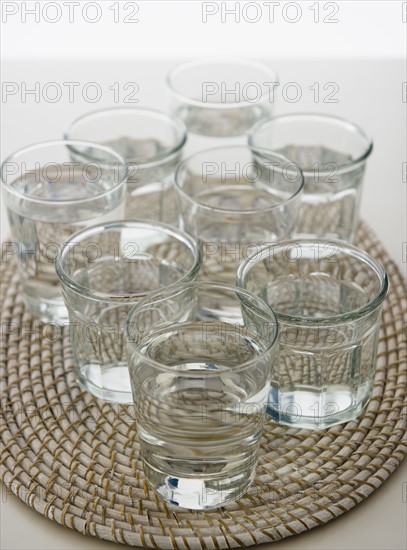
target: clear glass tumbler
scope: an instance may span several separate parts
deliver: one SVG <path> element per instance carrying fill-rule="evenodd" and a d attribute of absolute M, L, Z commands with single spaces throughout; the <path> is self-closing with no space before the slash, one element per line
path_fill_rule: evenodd
<path fill-rule="evenodd" d="M 182 64 L 171 70 L 167 78 L 167 84 L 170 92 L 172 103 L 172 111 L 185 122 L 189 132 L 200 135 L 216 137 L 232 137 L 246 134 L 254 124 L 261 120 L 270 118 L 273 107 L 275 87 L 278 83 L 278 78 L 275 72 L 270 67 L 254 61 L 238 59 L 203 59 Z"/>
<path fill-rule="evenodd" d="M 274 314 L 264 301 L 242 289 L 215 283 L 190 283 L 157 292 L 149 296 L 130 312 L 126 326 L 129 368 L 136 410 L 138 432 L 146 478 L 159 495 L 173 504 L 192 509 L 207 509 L 221 506 L 240 497 L 247 489 L 253 479 L 260 439 L 264 422 L 271 370 L 276 352 L 277 323 Z M 228 308 L 223 305 L 233 302 L 241 317 L 230 319 Z"/>
<path fill-rule="evenodd" d="M 271 120 L 254 126 L 249 135 L 249 146 L 255 149 L 260 148 L 270 149 L 298 163 L 303 171 L 305 183 L 297 224 L 296 235 L 300 238 L 315 238 L 338 239 L 350 242 L 354 239 L 359 213 L 363 180 L 367 161 L 372 151 L 373 145 L 372 141 L 361 128 L 345 120 L 330 116 L 315 114 L 295 114 L 276 117 Z"/>
<path fill-rule="evenodd" d="M 122 217 L 126 186 L 127 170 L 123 158 L 109 148 L 87 142 L 59 140 L 40 143 L 21 149 L 6 159 L 1 168 L 3 195 L 7 209 L 13 241 L 12 246 L 18 260 L 19 272 L 25 303 L 32 315 L 46 322 L 67 320 L 68 316 L 55 270 L 55 260 L 60 252 L 61 246 L 75 232 L 94 223 Z M 99 160 L 90 161 L 80 154 L 90 146 L 98 152 Z M 68 147 L 74 147 L 78 152 L 76 161 L 70 160 Z"/>
<path fill-rule="evenodd" d="M 56 266 L 69 316 L 71 339 L 76 366 L 76 373 L 79 384 L 94 395 L 108 401 L 127 403 L 132 401 L 131 390 L 123 337 L 124 322 L 130 309 L 152 291 L 180 282 L 194 280 L 200 268 L 200 251 L 198 245 L 186 234 L 161 223 L 136 220 L 132 221 L 120 221 L 95 226 L 74 235 L 64 246 Z"/>
<path fill-rule="evenodd" d="M 127 197 L 125 207 L 125 217 L 153 219 L 167 223 L 174 223 L 178 217 L 174 205 L 174 184 L 173 180 L 175 169 L 182 156 L 183 149 L 187 139 L 186 128 L 180 120 L 166 113 L 157 110 L 133 107 L 117 107 L 99 110 L 86 114 L 73 122 L 66 133 L 66 138 L 87 140 L 109 146 L 123 156 L 128 165 Z M 99 159 L 99 152 L 90 146 L 86 154 L 89 159 Z M 76 148 L 71 146 L 72 159 L 76 159 Z"/>
<path fill-rule="evenodd" d="M 303 179 L 300 168 L 283 157 L 263 151 L 262 158 L 255 154 L 246 146 L 224 146 L 201 151 L 184 160 L 178 167 L 175 177 L 180 216 L 180 226 L 199 241 L 202 249 L 202 265 L 201 278 L 234 284 L 238 265 L 255 250 L 264 244 L 291 237 L 294 231 L 303 183 Z"/>
<path fill-rule="evenodd" d="M 388 289 L 388 278 L 382 266 L 362 250 L 342 242 L 305 239 L 282 242 L 270 247 L 265 247 L 242 264 L 238 271 L 237 284 L 262 297 L 275 311 L 280 326 L 278 363 L 273 372 L 268 410 L 269 416 L 277 422 L 302 428 L 324 428 L 355 419 L 370 400 L 375 373 L 382 304 Z"/>

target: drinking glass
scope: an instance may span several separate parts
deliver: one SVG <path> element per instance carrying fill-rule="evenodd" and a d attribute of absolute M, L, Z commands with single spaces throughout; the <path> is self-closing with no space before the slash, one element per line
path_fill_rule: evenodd
<path fill-rule="evenodd" d="M 7 209 L 13 241 L 11 245 L 18 260 L 19 273 L 25 303 L 31 314 L 45 322 L 67 320 L 67 313 L 55 269 L 55 260 L 60 252 L 61 245 L 75 232 L 98 221 L 105 222 L 122 216 L 126 185 L 127 170 L 123 158 L 109 148 L 88 142 L 59 140 L 34 144 L 18 151 L 5 160 L 1 169 L 4 199 Z M 81 153 L 90 146 L 98 153 L 99 160 L 89 161 Z M 69 159 L 69 147 L 74 147 L 78 151 L 75 163 Z"/>
<path fill-rule="evenodd" d="M 247 489 L 254 476 L 257 454 L 264 421 L 271 371 L 276 351 L 277 322 L 273 312 L 264 301 L 242 289 L 217 283 L 189 283 L 162 290 L 150 295 L 130 312 L 126 325 L 129 368 L 136 411 L 138 433 L 144 465 L 144 473 L 151 486 L 166 500 L 179 506 L 195 509 L 207 509 L 221 506 L 240 497 Z M 232 302 L 240 313 L 239 319 L 230 317 L 229 309 L 224 305 Z"/>
<path fill-rule="evenodd" d="M 200 135 L 216 137 L 230 137 L 244 135 L 257 122 L 270 117 L 273 106 L 275 88 L 278 83 L 278 78 L 275 72 L 270 67 L 254 61 L 238 59 L 203 59 L 182 64 L 171 70 L 167 78 L 167 85 L 170 92 L 172 104 L 172 111 L 185 122 L 189 132 Z"/>
<path fill-rule="evenodd" d="M 174 206 L 174 197 L 173 178 L 175 169 L 182 156 L 182 151 L 187 139 L 186 129 L 183 123 L 175 117 L 157 110 L 133 107 L 115 107 L 96 111 L 86 114 L 74 121 L 66 133 L 66 137 L 73 139 L 84 139 L 109 146 L 123 156 L 128 165 L 127 197 L 125 204 L 125 218 L 147 218 L 174 224 L 178 216 Z M 98 159 L 98 151 L 90 147 L 86 154 L 89 159 Z M 72 158 L 76 159 L 76 147 L 71 147 Z"/>
<path fill-rule="evenodd" d="M 269 416 L 277 422 L 302 428 L 324 428 L 355 419 L 367 404 L 372 394 L 381 316 L 382 304 L 388 289 L 388 278 L 382 266 L 365 252 L 351 245 L 338 241 L 303 239 L 283 242 L 263 249 L 242 263 L 238 270 L 237 284 L 262 297 L 275 311 L 280 329 L 278 362 L 273 372 L 268 410 Z"/>
<path fill-rule="evenodd" d="M 262 157 L 252 152 L 247 146 L 224 146 L 201 151 L 184 160 L 178 167 L 175 178 L 180 217 L 180 226 L 199 241 L 202 249 L 202 263 L 201 278 L 234 284 L 238 265 L 256 249 L 264 244 L 291 237 L 294 230 L 303 182 L 300 168 L 283 157 L 263 150 Z"/>
<path fill-rule="evenodd" d="M 76 376 L 80 386 L 99 398 L 120 403 L 132 402 L 131 390 L 123 339 L 123 326 L 129 310 L 152 291 L 162 287 L 169 287 L 175 283 L 195 279 L 200 267 L 200 251 L 198 245 L 186 234 L 162 223 L 139 220 L 100 224 L 77 233 L 65 244 L 55 266 L 61 283 L 65 302 L 69 312 L 71 339 L 76 367 Z"/>
<path fill-rule="evenodd" d="M 249 146 L 253 148 L 268 148 L 298 163 L 303 171 L 305 182 L 298 218 L 296 233 L 297 237 L 336 239 L 352 242 L 354 238 L 359 214 L 363 180 L 367 161 L 372 151 L 373 145 L 372 141 L 361 128 L 350 122 L 336 117 L 316 114 L 292 114 L 278 117 L 252 128 L 248 138 Z"/>

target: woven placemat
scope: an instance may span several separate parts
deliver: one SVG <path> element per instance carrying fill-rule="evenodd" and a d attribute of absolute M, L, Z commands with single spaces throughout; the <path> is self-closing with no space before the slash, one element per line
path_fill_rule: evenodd
<path fill-rule="evenodd" d="M 390 277 L 390 292 L 385 302 L 373 398 L 362 416 L 356 421 L 322 431 L 308 431 L 281 427 L 269 422 L 263 436 L 256 480 L 246 496 L 236 503 L 215 511 L 202 513 L 181 509 L 163 502 L 148 486 L 144 477 L 135 430 L 133 407 L 110 404 L 99 401 L 77 387 L 74 376 L 72 354 L 68 332 L 33 320 L 23 307 L 14 260 L 2 264 L 2 349 L 0 373 L 1 381 L 1 444 L 0 474 L 6 486 L 28 505 L 50 519 L 82 533 L 121 543 L 155 548 L 196 549 L 219 549 L 250 545 L 279 540 L 325 523 L 354 507 L 382 484 L 400 463 L 406 452 L 406 343 L 405 332 L 406 294 L 403 278 L 395 264 L 365 225 L 360 226 L 357 243 L 384 264 Z"/>

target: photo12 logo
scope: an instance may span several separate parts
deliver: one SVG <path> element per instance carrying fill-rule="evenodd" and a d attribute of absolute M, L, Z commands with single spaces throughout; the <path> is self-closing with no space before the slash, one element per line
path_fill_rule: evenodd
<path fill-rule="evenodd" d="M 139 19 L 140 7 L 138 3 L 130 1 L 129 2 L 123 1 L 109 2 L 101 1 L 97 2 L 93 1 L 88 2 L 70 1 L 57 2 L 29 1 L 3 1 L 1 4 L 1 19 L 2 23 L 6 23 L 17 20 L 20 23 L 43 23 L 56 24 L 60 22 L 67 23 L 83 22 L 93 24 L 100 22 L 102 20 L 109 20 L 115 23 L 139 23 Z"/>
<path fill-rule="evenodd" d="M 131 104 L 135 104 L 139 103 L 139 97 L 140 87 L 138 83 L 134 82 L 126 82 L 122 83 L 118 82 L 104 84 L 93 81 L 83 83 L 76 81 L 70 81 L 58 82 L 54 81 L 46 82 L 29 82 L 3 81 L 1 91 L 2 103 L 6 103 L 14 100 L 23 103 L 55 103 L 62 102 L 73 103 L 78 100 L 82 100 L 93 104 L 105 99 L 116 103 Z"/>
<path fill-rule="evenodd" d="M 202 2 L 202 22 L 205 23 L 216 21 L 224 23 L 249 23 L 266 22 L 271 23 L 283 21 L 290 24 L 297 23 L 302 20 L 311 18 L 314 23 L 339 23 L 338 13 L 340 8 L 337 2 L 321 2 L 317 1 L 313 3 L 306 2 L 280 2 L 276 1 L 254 2 Z"/>
<path fill-rule="evenodd" d="M 288 103 L 297 103 L 302 99 L 308 99 L 311 97 L 314 103 L 339 103 L 339 99 L 338 95 L 340 90 L 339 84 L 333 81 L 325 82 L 314 82 L 309 85 L 305 85 L 294 81 L 283 83 L 277 81 L 273 82 L 256 82 L 207 81 L 202 82 L 201 93 L 201 99 L 202 103 L 218 103 L 229 104 L 234 103 L 238 104 L 243 102 L 253 104 L 266 100 L 268 103 L 273 104 L 277 97 Z"/>

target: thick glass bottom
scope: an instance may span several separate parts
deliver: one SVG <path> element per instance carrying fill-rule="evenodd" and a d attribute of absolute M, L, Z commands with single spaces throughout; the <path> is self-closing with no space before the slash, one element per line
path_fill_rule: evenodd
<path fill-rule="evenodd" d="M 62 299 L 60 300 L 50 300 L 43 296 L 40 299 L 29 296 L 25 296 L 24 301 L 27 308 L 33 317 L 40 319 L 43 323 L 66 323 L 68 320 L 68 312 Z"/>
<path fill-rule="evenodd" d="M 147 479 L 154 490 L 163 498 L 168 502 L 174 505 L 189 509 L 202 510 L 207 510 L 217 508 L 225 505 L 236 500 L 245 494 L 254 477 L 254 469 L 249 471 L 226 477 L 204 478 L 200 476 L 188 477 L 183 477 L 176 475 L 170 475 L 154 467 L 146 461 L 144 461 L 144 471 Z"/>
<path fill-rule="evenodd" d="M 358 400 L 354 390 L 349 385 L 330 385 L 323 389 L 310 386 L 303 386 L 299 385 L 288 391 L 281 390 L 275 387 L 271 387 L 267 412 L 267 416 L 277 423 L 298 428 L 313 429 L 321 429 L 354 420 L 367 404 L 371 396 L 370 392 L 364 393 L 364 398 Z"/>
<path fill-rule="evenodd" d="M 124 404 L 133 402 L 130 380 L 127 363 L 123 363 L 103 365 L 97 364 L 87 364 L 77 369 L 77 381 L 82 388 L 99 398 L 107 401 Z"/>

